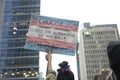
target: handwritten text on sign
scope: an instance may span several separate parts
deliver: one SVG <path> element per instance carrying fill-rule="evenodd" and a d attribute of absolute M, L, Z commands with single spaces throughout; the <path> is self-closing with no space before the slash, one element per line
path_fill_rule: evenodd
<path fill-rule="evenodd" d="M 37 44 L 47 45 L 61 48 L 65 48 L 74 49 L 76 48 L 77 34 L 78 26 L 76 26 L 78 23 L 74 21 L 73 22 L 68 20 L 59 19 L 46 17 L 42 16 L 36 17 L 35 16 L 31 19 L 30 26 L 28 32 L 27 38 L 26 41 L 29 42 Z"/>

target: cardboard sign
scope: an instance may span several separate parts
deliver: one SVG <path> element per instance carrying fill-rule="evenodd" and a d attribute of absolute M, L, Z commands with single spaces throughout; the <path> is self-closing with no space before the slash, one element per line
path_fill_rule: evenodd
<path fill-rule="evenodd" d="M 55 52 L 62 54 L 62 53 L 61 52 L 65 52 L 63 54 L 66 54 L 72 52 L 71 54 L 74 54 L 76 47 L 77 39 L 77 35 L 79 22 L 77 21 L 62 19 L 55 18 L 43 16 L 37 15 L 32 15 L 31 17 L 30 24 L 28 32 L 26 39 L 26 41 L 25 48 L 27 49 L 31 49 L 36 50 L 43 51 L 47 49 L 53 49 L 54 52 L 57 53 Z M 59 51 L 60 49 L 60 52 Z"/>

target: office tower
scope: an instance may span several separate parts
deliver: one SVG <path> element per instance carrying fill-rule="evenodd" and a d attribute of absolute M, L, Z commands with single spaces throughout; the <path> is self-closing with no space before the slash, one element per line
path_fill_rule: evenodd
<path fill-rule="evenodd" d="M 3 13 L 4 13 L 2 21 L 2 26 L 0 30 L 1 34 L 0 43 L 1 47 L 0 48 L 0 80 L 39 80 L 39 52 L 37 51 L 35 51 L 24 49 L 25 42 L 26 36 L 26 34 L 28 30 L 30 18 L 32 13 L 39 14 L 40 12 L 40 0 L 0 0 L 0 6 L 2 6 L 4 11 Z M 3 6 L 1 5 L 2 3 L 3 5 Z"/>
<path fill-rule="evenodd" d="M 110 69 L 109 64 L 109 62 L 107 54 L 107 46 L 109 42 L 113 41 L 117 41 L 119 40 L 118 36 L 118 32 L 117 25 L 115 24 L 111 24 L 99 25 L 95 25 L 91 26 L 87 24 L 88 25 L 85 25 L 83 29 L 81 29 L 80 33 L 80 37 L 79 52 L 80 68 L 80 75 L 81 79 L 79 80 L 94 80 L 95 76 L 96 75 L 100 75 L 103 70 L 107 70 Z"/>

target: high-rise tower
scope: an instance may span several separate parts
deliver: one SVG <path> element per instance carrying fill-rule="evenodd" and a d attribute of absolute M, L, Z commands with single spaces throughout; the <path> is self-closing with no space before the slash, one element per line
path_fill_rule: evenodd
<path fill-rule="evenodd" d="M 95 76 L 96 75 L 101 74 L 102 70 L 110 69 L 109 64 L 109 62 L 107 54 L 107 47 L 109 42 L 114 41 L 118 41 L 119 39 L 118 33 L 117 26 L 116 24 L 107 24 L 105 25 L 97 25 L 91 26 L 86 25 L 83 27 L 85 28 L 80 31 L 80 39 L 79 52 L 80 68 L 80 74 L 81 80 L 94 80 Z"/>
<path fill-rule="evenodd" d="M 2 7 L 3 13 L 4 14 L 3 17 L 2 21 L 0 21 L 2 24 L 0 28 L 1 28 L 0 35 L 1 33 L 0 40 L 0 78 L 3 80 L 39 80 L 39 52 L 37 51 L 28 50 L 24 49 L 24 47 L 26 36 L 27 31 L 29 26 L 29 22 L 30 20 L 31 14 L 35 13 L 36 14 L 40 14 L 40 0 L 0 0 L 0 6 Z M 1 16 L 3 14 L 0 14 L 0 18 Z M 1 5 L 2 3 L 3 5 L 3 6 Z"/>

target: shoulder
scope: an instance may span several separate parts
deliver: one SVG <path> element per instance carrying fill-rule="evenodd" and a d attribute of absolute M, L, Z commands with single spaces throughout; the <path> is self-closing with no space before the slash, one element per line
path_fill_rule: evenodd
<path fill-rule="evenodd" d="M 56 80 L 56 72 L 53 70 L 48 70 L 46 78 L 46 80 Z"/>

